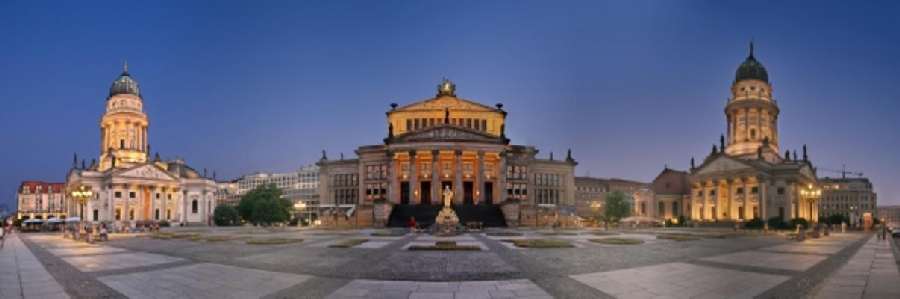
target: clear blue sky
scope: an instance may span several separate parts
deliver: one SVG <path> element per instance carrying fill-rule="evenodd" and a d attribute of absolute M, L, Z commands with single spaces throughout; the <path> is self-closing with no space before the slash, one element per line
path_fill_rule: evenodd
<path fill-rule="evenodd" d="M 13 208 L 16 185 L 23 180 L 63 181 L 74 152 L 89 159 L 98 155 L 98 123 L 109 87 L 126 58 L 143 91 L 146 110 L 151 120 L 150 144 L 165 157 L 182 156 L 195 168 L 216 170 L 220 178 L 231 178 L 253 171 L 287 171 L 315 161 L 323 148 L 333 157 L 344 151 L 349 157 L 358 145 L 377 144 L 386 134 L 384 114 L 390 102 L 407 103 L 432 96 L 437 82 L 446 76 L 458 83 L 458 95 L 488 104 L 503 102 L 509 113 L 507 132 L 514 143 L 536 145 L 544 156 L 571 148 L 579 164 L 576 173 L 650 181 L 665 166 L 686 169 L 692 156 L 702 160 L 725 128 L 723 109 L 736 68 L 746 56 L 748 40 L 756 40 L 756 55 L 768 69 L 781 110 L 782 148 L 797 149 L 807 143 L 816 166 L 861 170 L 874 181 L 881 203 L 900 204 L 900 70 L 900 3 L 895 1 L 830 3 L 821 1 L 582 1 L 113 1 L 1 1 L 0 6 L 0 158 L 0 200 Z"/>

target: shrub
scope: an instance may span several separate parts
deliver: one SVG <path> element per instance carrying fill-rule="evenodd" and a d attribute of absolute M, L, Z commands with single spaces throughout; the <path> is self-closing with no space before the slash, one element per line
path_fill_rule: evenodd
<path fill-rule="evenodd" d="M 747 222 L 746 223 L 744 227 L 748 229 L 759 229 L 763 228 L 764 224 L 764 223 L 761 219 L 757 218 L 753 218 Z"/>
<path fill-rule="evenodd" d="M 229 226 L 238 225 L 240 222 L 240 220 L 237 209 L 231 206 L 227 205 L 220 205 L 215 208 L 214 213 L 214 223 L 218 226 Z"/>
<path fill-rule="evenodd" d="M 801 229 L 804 229 L 809 228 L 809 224 L 807 220 L 803 218 L 793 218 L 795 219 L 791 219 L 789 227 L 790 228 L 792 229 L 797 227 L 797 225 L 801 225 Z"/>
<path fill-rule="evenodd" d="M 776 216 L 768 219 L 768 223 L 770 228 L 773 229 L 786 229 L 789 227 L 788 224 L 784 222 L 784 220 L 780 217 Z"/>
<path fill-rule="evenodd" d="M 166 220 L 163 220 L 158 223 L 160 227 L 169 227 L 171 226 L 170 222 Z"/>
<path fill-rule="evenodd" d="M 839 225 L 843 223 L 848 223 L 850 222 L 848 217 L 843 215 L 844 214 L 833 214 L 824 219 L 827 224 L 835 225 Z"/>

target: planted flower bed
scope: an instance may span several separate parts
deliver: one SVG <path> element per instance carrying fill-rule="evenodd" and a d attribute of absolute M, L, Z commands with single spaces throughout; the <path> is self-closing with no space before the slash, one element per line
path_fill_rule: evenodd
<path fill-rule="evenodd" d="M 294 243 L 298 243 L 303 241 L 303 239 L 278 238 L 269 238 L 267 239 L 255 239 L 247 240 L 245 244 L 256 245 L 277 245 Z"/>
<path fill-rule="evenodd" d="M 369 241 L 368 239 L 349 239 L 345 240 L 342 240 L 337 243 L 327 246 L 330 248 L 351 248 Z"/>
<path fill-rule="evenodd" d="M 661 239 L 679 241 L 689 241 L 698 240 L 701 238 L 699 237 L 687 234 L 660 234 L 656 236 L 657 239 Z"/>
<path fill-rule="evenodd" d="M 549 239 L 521 239 L 517 240 L 513 239 L 514 240 L 502 240 L 505 242 L 509 242 L 514 244 L 515 246 L 523 248 L 571 248 L 576 247 L 570 242 L 565 240 Z"/>
<path fill-rule="evenodd" d="M 408 248 L 408 250 L 413 251 L 479 251 L 482 249 L 478 246 L 474 245 L 459 245 L 454 241 L 439 241 L 432 245 L 413 245 Z"/>
<path fill-rule="evenodd" d="M 601 239 L 592 239 L 589 241 L 596 243 L 611 245 L 635 245 L 642 244 L 645 242 L 639 239 L 621 238 L 605 238 Z"/>

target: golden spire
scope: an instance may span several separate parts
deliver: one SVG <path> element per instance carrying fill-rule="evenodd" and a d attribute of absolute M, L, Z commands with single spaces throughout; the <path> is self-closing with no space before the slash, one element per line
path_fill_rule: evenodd
<path fill-rule="evenodd" d="M 442 81 L 438 86 L 438 96 L 455 96 L 455 84 L 451 81 L 445 77 L 444 77 Z"/>

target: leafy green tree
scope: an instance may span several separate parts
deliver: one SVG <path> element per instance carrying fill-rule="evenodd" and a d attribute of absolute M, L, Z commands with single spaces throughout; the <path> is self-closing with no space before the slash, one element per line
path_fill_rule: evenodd
<path fill-rule="evenodd" d="M 290 220 L 290 211 L 292 206 L 291 201 L 281 198 L 282 193 L 273 183 L 266 185 L 262 185 L 249 192 L 242 197 L 237 209 L 241 218 L 255 225 L 270 225 L 274 223 L 285 222 Z"/>
<path fill-rule="evenodd" d="M 617 222 L 623 218 L 630 216 L 630 206 L 624 193 L 620 191 L 615 191 L 607 194 L 605 198 L 604 210 L 603 217 L 610 222 Z"/>
<path fill-rule="evenodd" d="M 237 225 L 240 223 L 240 219 L 238 211 L 236 208 L 229 205 L 218 205 L 214 211 L 214 221 L 217 226 L 228 226 Z"/>

